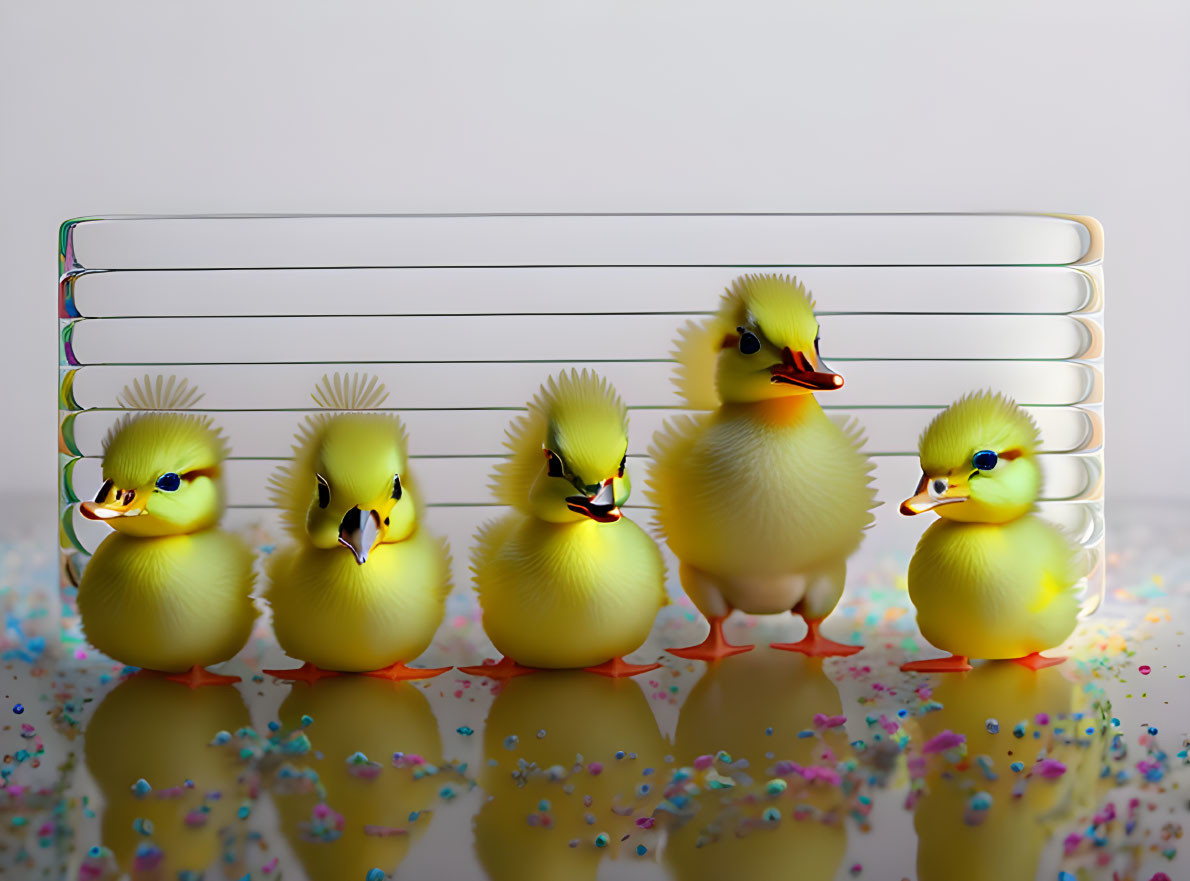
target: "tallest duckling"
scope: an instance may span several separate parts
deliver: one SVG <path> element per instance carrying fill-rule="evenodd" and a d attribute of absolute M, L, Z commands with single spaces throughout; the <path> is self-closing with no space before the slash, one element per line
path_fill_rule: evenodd
<path fill-rule="evenodd" d="M 681 417 L 663 427 L 654 440 L 650 494 L 657 507 L 657 523 L 680 562 L 682 587 L 710 623 L 710 634 L 701 645 L 670 651 L 681 657 L 711 661 L 752 648 L 726 643 L 721 624 L 734 608 L 754 615 L 791 611 L 804 617 L 810 631 L 801 642 L 773 646 L 814 656 L 850 655 L 861 648 L 832 641 L 819 634 L 820 623 L 833 611 L 843 592 L 847 559 L 859 545 L 875 504 L 870 462 L 861 451 L 862 434 L 854 424 L 842 426 L 826 416 L 813 395 L 841 388 L 844 378 L 825 369 L 818 352 L 819 325 L 806 287 L 792 278 L 773 275 L 750 275 L 737 279 L 724 296 L 717 312 L 701 325 L 688 326 L 678 343 L 679 386 L 690 407 L 714 410 L 706 415 Z"/>

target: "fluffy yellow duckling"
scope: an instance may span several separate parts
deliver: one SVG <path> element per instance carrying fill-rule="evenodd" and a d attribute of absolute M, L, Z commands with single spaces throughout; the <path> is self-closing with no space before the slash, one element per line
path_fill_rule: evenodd
<path fill-rule="evenodd" d="M 419 775 L 418 758 L 431 766 L 443 766 L 442 744 L 436 719 L 422 690 L 409 682 L 392 683 L 368 677 L 344 676 L 308 684 L 295 684 L 277 712 L 285 731 L 300 729 L 303 715 L 314 719 L 305 730 L 317 757 L 301 762 L 315 771 L 325 792 L 325 804 L 342 818 L 341 834 L 333 840 L 318 839 L 303 833 L 321 799 L 308 780 L 275 780 L 272 790 L 282 833 L 300 863 L 294 876 L 314 881 L 363 880 L 373 867 L 394 875 L 414 843 L 430 829 L 447 774 Z M 402 767 L 393 767 L 393 754 L 403 752 L 410 763 Z"/>
<path fill-rule="evenodd" d="M 709 414 L 670 421 L 654 439 L 650 495 L 657 506 L 657 524 L 679 561 L 682 587 L 710 623 L 710 634 L 701 645 L 669 651 L 684 658 L 715 660 L 753 647 L 730 645 L 723 637 L 721 624 L 734 608 L 754 615 L 792 611 L 805 619 L 809 633 L 801 642 L 773 646 L 817 656 L 854 654 L 860 647 L 836 643 L 819 634 L 819 623 L 833 611 L 843 592 L 847 558 L 858 547 L 875 503 L 870 478 L 871 465 L 861 451 L 862 435 L 855 425 L 841 427 L 826 416 L 813 394 L 842 387 L 842 377 L 825 369 L 818 354 L 818 323 L 809 293 L 795 279 L 771 275 L 749 275 L 738 279 L 726 293 L 716 314 L 700 325 L 688 326 L 678 344 L 679 386 L 691 408 L 715 408 Z"/>
<path fill-rule="evenodd" d="M 384 413 L 350 412 L 309 416 L 297 435 L 293 460 L 278 470 L 272 480 L 274 503 L 282 510 L 285 526 L 294 542 L 269 560 L 267 600 L 272 607 L 274 632 L 284 652 L 305 662 L 301 669 L 265 671 L 280 678 L 314 680 L 341 672 L 360 672 L 395 680 L 432 677 L 450 668 L 410 668 L 404 663 L 425 652 L 445 614 L 445 600 L 451 588 L 449 554 L 445 543 L 421 526 L 421 503 L 409 469 L 404 428 L 396 416 Z M 388 394 L 375 377 L 334 375 L 323 379 L 312 397 L 321 406 L 337 410 L 375 409 Z"/>
<path fill-rule="evenodd" d="M 208 418 L 177 412 L 145 412 L 122 419 L 105 438 L 102 468 L 105 481 L 94 501 L 81 503 L 82 516 L 105 522 L 116 531 L 104 540 L 86 566 L 79 585 L 78 602 L 84 633 L 94 647 L 124 664 L 161 672 L 193 686 L 237 682 L 239 677 L 218 676 L 203 669 L 233 657 L 248 640 L 257 614 L 251 595 L 254 578 L 251 551 L 240 539 L 216 527 L 223 508 L 221 465 L 227 453 L 222 437 Z M 125 406 L 166 411 L 192 406 L 200 396 L 184 382 L 147 377 L 125 389 L 119 401 Z"/>
<path fill-rule="evenodd" d="M 497 467 L 494 489 L 499 499 L 514 510 L 481 530 L 473 555 L 473 568 L 486 633 L 504 657 L 498 665 L 463 668 L 465 672 L 502 678 L 540 668 L 584 668 L 609 676 L 633 675 L 659 666 L 626 664 L 621 657 L 641 647 L 666 599 L 663 561 L 654 540 L 619 510 L 630 494 L 627 472 L 627 408 L 608 382 L 594 373 L 571 371 L 550 379 L 507 432 L 511 458 Z"/>
<path fill-rule="evenodd" d="M 720 789 L 702 785 L 690 803 L 698 810 L 677 820 L 668 833 L 665 858 L 675 881 L 720 881 L 727 878 L 772 881 L 794 877 L 808 881 L 826 881 L 836 878 L 847 848 L 846 818 L 856 793 L 846 795 L 836 779 L 821 779 L 816 773 L 831 777 L 841 761 L 854 757 L 842 725 L 816 724 L 815 717 L 840 718 L 842 705 L 837 687 L 823 671 L 820 660 L 787 654 L 754 653 L 734 663 L 710 666 L 685 699 L 676 727 L 673 750 L 677 766 L 690 766 L 699 757 L 727 753 L 733 761 L 747 760 L 750 783 Z M 766 786 L 778 768 L 791 763 L 804 771 L 783 772 L 779 777 L 786 785 L 778 793 Z M 707 773 L 730 774 L 718 761 Z M 769 808 L 780 813 L 778 821 L 764 819 Z M 816 730 L 813 738 L 796 737 L 802 730 Z"/>
<path fill-rule="evenodd" d="M 219 860 L 222 835 L 236 821 L 238 780 L 244 771 L 234 752 L 211 747 L 210 742 L 219 730 L 235 731 L 251 723 L 250 713 L 235 688 L 202 689 L 195 693 L 180 684 L 159 678 L 134 676 L 121 683 L 101 700 L 86 728 L 84 745 L 86 765 L 102 796 L 102 844 L 112 850 L 123 879 L 160 879 L 201 875 Z M 156 850 L 138 855 L 138 845 L 150 842 Z M 153 791 L 140 792 L 134 787 L 142 778 Z M 226 866 L 226 871 L 241 877 L 244 866 Z"/>
<path fill-rule="evenodd" d="M 632 680 L 591 676 L 576 670 L 556 670 L 504 682 L 488 713 L 483 732 L 483 761 L 479 764 L 478 784 L 489 796 L 474 820 L 475 852 L 489 881 L 596 881 L 606 860 L 653 861 L 654 837 L 643 832 L 636 820 L 651 817 L 664 792 L 666 749 L 653 712 L 640 687 Z M 639 857 L 635 848 L 646 841 L 647 853 Z M 518 738 L 511 750 L 509 737 Z M 632 874 L 621 868 L 620 877 Z"/>
<path fill-rule="evenodd" d="M 1080 553 L 1064 534 L 1032 513 L 1042 478 L 1035 458 L 1039 435 L 1031 418 L 1011 400 L 999 394 L 984 392 L 966 396 L 936 416 L 918 443 L 923 474 L 915 495 L 900 505 L 902 514 L 913 515 L 932 510 L 941 518 L 925 530 L 909 566 L 909 591 L 923 636 L 932 644 L 951 653 L 951 657 L 907 663 L 901 669 L 916 671 L 959 671 L 971 669 L 966 658 L 1013 659 L 1034 669 L 1059 663 L 1063 659 L 1043 658 L 1038 652 L 1060 644 L 1074 631 L 1079 606 L 1076 585 L 1086 572 Z"/>

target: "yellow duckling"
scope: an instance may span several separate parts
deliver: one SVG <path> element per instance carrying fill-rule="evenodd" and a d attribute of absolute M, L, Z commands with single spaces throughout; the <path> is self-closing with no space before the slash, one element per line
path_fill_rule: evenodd
<path fill-rule="evenodd" d="M 103 698 L 86 727 L 84 745 L 86 766 L 102 796 L 102 844 L 111 849 L 122 874 L 134 881 L 199 876 L 218 862 L 224 832 L 236 821 L 238 782 L 243 770 L 233 751 L 211 747 L 212 738 L 221 730 L 234 731 L 251 724 L 249 711 L 235 688 L 202 689 L 196 693 L 180 684 L 155 677 L 134 676 L 122 682 Z M 227 866 L 227 872 L 238 878 L 246 870 L 241 866 Z M 153 849 L 138 854 L 138 846 L 149 843 Z M 141 779 L 149 786 L 142 791 L 137 785 Z"/>
<path fill-rule="evenodd" d="M 913 671 L 961 671 L 971 669 L 966 658 L 1013 659 L 1034 669 L 1059 663 L 1064 659 L 1044 658 L 1038 652 L 1061 644 L 1074 630 L 1079 607 L 1076 584 L 1086 572 L 1080 553 L 1064 534 L 1032 513 L 1042 479 L 1035 456 L 1039 440 L 1037 428 L 1028 414 L 1003 395 L 984 392 L 965 396 L 935 417 L 918 443 L 923 474 L 915 495 L 900 505 L 907 516 L 933 510 L 941 517 L 924 532 L 909 566 L 909 591 L 922 635 L 932 644 L 951 653 L 951 657 L 907 663 L 901 669 Z"/>
<path fill-rule="evenodd" d="M 434 714 L 421 689 L 408 682 L 393 683 L 366 677 L 337 677 L 310 684 L 295 684 L 277 712 L 285 730 L 299 730 L 304 715 L 313 720 L 305 730 L 317 758 L 300 762 L 315 771 L 325 792 L 324 803 L 312 787 L 300 786 L 291 792 L 277 779 L 272 789 L 281 831 L 298 860 L 295 876 L 313 881 L 363 880 L 373 867 L 394 874 L 414 843 L 430 829 L 446 774 L 418 774 L 419 768 L 443 765 L 442 744 Z M 322 802 L 342 819 L 340 834 L 332 840 L 313 837 L 302 829 Z M 394 768 L 393 755 L 400 751 L 407 759 Z"/>
<path fill-rule="evenodd" d="M 87 563 L 79 586 L 78 602 L 84 633 L 93 647 L 122 663 L 164 673 L 193 686 L 237 682 L 239 677 L 219 676 L 203 669 L 233 657 L 248 641 L 257 612 L 251 597 L 253 583 L 252 552 L 242 540 L 216 527 L 223 509 L 221 467 L 226 454 L 224 440 L 208 418 L 176 412 L 146 412 L 121 419 L 104 440 L 103 473 L 105 480 L 94 501 L 81 503 L 82 516 L 105 522 L 114 529 Z M 119 401 L 125 406 L 166 411 L 192 406 L 200 396 L 184 382 L 147 377 L 125 389 Z"/>
<path fill-rule="evenodd" d="M 869 462 L 861 451 L 862 434 L 854 424 L 841 427 L 825 415 L 812 393 L 841 388 L 842 377 L 825 369 L 818 354 L 819 329 L 812 300 L 803 285 L 788 277 L 750 274 L 737 280 L 723 298 L 718 312 L 702 324 L 688 326 L 678 344 L 679 386 L 691 408 L 714 408 L 712 413 L 670 421 L 654 439 L 650 495 L 658 508 L 657 525 L 679 560 L 681 585 L 710 623 L 710 634 L 701 645 L 669 651 L 684 658 L 713 660 L 753 648 L 727 643 L 721 625 L 734 608 L 754 615 L 792 611 L 805 619 L 809 632 L 801 642 L 773 646 L 817 656 L 854 654 L 861 648 L 832 641 L 819 634 L 820 623 L 833 611 L 843 592 L 847 558 L 858 547 L 875 505 Z"/>
<path fill-rule="evenodd" d="M 488 713 L 483 732 L 483 762 L 479 764 L 478 784 L 489 796 L 474 820 L 475 852 L 489 881 L 595 881 L 605 860 L 652 862 L 656 838 L 637 823 L 652 817 L 661 798 L 669 768 L 664 762 L 666 750 L 653 711 L 636 681 L 592 676 L 576 670 L 557 670 L 503 682 Z M 646 854 L 638 856 L 637 845 L 646 844 Z M 621 867 L 621 878 L 634 874 Z"/>
<path fill-rule="evenodd" d="M 609 676 L 635 675 L 659 666 L 626 664 L 621 657 L 639 648 L 648 636 L 658 611 L 666 602 L 662 556 L 652 539 L 620 511 L 631 491 L 627 472 L 627 408 L 608 382 L 594 373 L 571 371 L 550 379 L 507 432 L 511 458 L 497 467 L 494 489 L 500 501 L 515 510 L 481 529 L 473 555 L 473 570 L 486 633 L 504 657 L 499 664 L 462 668 L 465 672 L 502 678 L 540 668 L 584 668 Z"/>
<path fill-rule="evenodd" d="M 352 412 L 309 416 L 297 434 L 293 460 L 279 469 L 272 479 L 273 497 L 294 542 L 269 560 L 267 600 L 272 607 L 274 632 L 283 651 L 305 662 L 301 669 L 265 671 L 279 678 L 313 680 L 342 672 L 360 672 L 394 680 L 429 678 L 450 668 L 410 668 L 404 663 L 425 652 L 445 614 L 445 600 L 451 588 L 449 554 L 445 543 L 420 526 L 421 503 L 408 466 L 406 435 L 401 421 L 393 414 Z M 374 376 L 324 377 L 312 397 L 320 406 L 340 411 L 376 408 L 388 398 L 386 389 Z"/>

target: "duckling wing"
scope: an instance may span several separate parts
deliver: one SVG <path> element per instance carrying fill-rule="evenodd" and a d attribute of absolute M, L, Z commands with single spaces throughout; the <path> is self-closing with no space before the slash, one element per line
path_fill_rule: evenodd
<path fill-rule="evenodd" d="M 649 526 L 659 541 L 668 541 L 667 530 L 673 527 L 667 525 L 665 514 L 670 510 L 675 483 L 679 479 L 675 467 L 687 457 L 692 447 L 706 427 L 711 414 L 705 413 L 697 415 L 684 415 L 667 420 L 654 436 L 649 451 L 652 462 L 647 479 L 645 494 L 647 499 L 656 509 Z"/>
<path fill-rule="evenodd" d="M 496 555 L 508 539 L 521 519 L 517 514 L 511 513 L 482 524 L 476 532 L 471 553 L 471 568 L 475 588 L 478 593 L 481 589 L 480 580 L 484 569 Z"/>

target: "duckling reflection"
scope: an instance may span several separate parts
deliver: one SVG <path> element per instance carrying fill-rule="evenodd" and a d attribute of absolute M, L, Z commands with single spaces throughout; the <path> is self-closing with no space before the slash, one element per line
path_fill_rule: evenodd
<path fill-rule="evenodd" d="M 1087 805 L 1094 795 L 1103 761 L 1109 712 L 1102 698 L 1094 698 L 1055 668 L 1034 671 L 1010 662 L 989 662 L 968 673 L 942 678 L 932 696 L 943 708 L 920 717 L 917 750 L 925 758 L 923 793 L 915 808 L 914 824 L 918 837 L 917 869 L 920 881 L 941 881 L 960 877 L 968 881 L 998 881 L 1038 877 L 1043 848 L 1057 827 Z M 957 742 L 953 735 L 965 737 L 966 757 L 946 751 Z"/>
<path fill-rule="evenodd" d="M 594 881 L 602 858 L 638 859 L 636 848 L 643 843 L 653 853 L 652 835 L 637 825 L 636 819 L 651 817 L 665 779 L 665 747 L 650 706 L 637 683 L 629 679 L 612 679 L 579 671 L 547 671 L 506 681 L 495 699 L 485 725 L 480 785 L 489 797 L 475 819 L 475 849 L 482 866 L 493 881 Z"/>
<path fill-rule="evenodd" d="M 665 856 L 676 881 L 721 881 L 725 878 L 746 878 L 750 881 L 796 877 L 801 881 L 833 880 L 844 857 L 847 839 L 844 822 L 853 781 L 839 779 L 837 764 L 851 753 L 841 721 L 841 700 L 834 683 L 824 674 L 821 660 L 783 653 L 753 652 L 710 667 L 689 694 L 681 710 L 675 737 L 676 762 L 697 768 L 696 757 L 727 753 L 732 764 L 747 759 L 746 777 L 734 773 L 720 756 L 705 780 L 697 781 L 701 791 L 687 803 L 687 817 L 679 818 L 669 836 Z M 719 789 L 725 777 L 734 777 L 734 785 Z M 803 731 L 815 731 L 814 737 L 797 737 Z"/>
<path fill-rule="evenodd" d="M 303 715 L 313 719 L 304 730 L 313 748 L 324 756 L 309 762 L 326 792 L 323 800 L 313 786 L 280 786 L 273 791 L 282 831 L 302 866 L 302 876 L 312 881 L 363 878 L 372 867 L 391 873 L 405 857 L 413 840 L 425 832 L 433 815 L 420 813 L 432 807 L 444 778 L 423 772 L 427 764 L 437 767 L 442 764 L 442 747 L 437 723 L 423 692 L 413 685 L 360 676 L 345 676 L 295 684 L 277 712 L 283 731 L 301 727 Z M 401 767 L 394 767 L 394 753 L 402 753 Z"/>
<path fill-rule="evenodd" d="M 238 691 L 232 687 L 193 690 L 184 684 L 159 677 L 133 676 L 115 687 L 98 705 L 85 731 L 85 764 L 103 795 L 102 845 L 110 849 L 121 871 L 136 879 L 176 878 L 187 871 L 199 874 L 216 860 L 221 848 L 219 830 L 234 822 L 239 801 L 236 795 L 240 766 L 233 752 L 210 746 L 217 731 L 234 731 L 250 724 L 250 715 Z M 143 778 L 153 791 L 138 792 L 136 783 Z M 151 844 L 156 849 L 137 855 L 138 846 Z"/>

